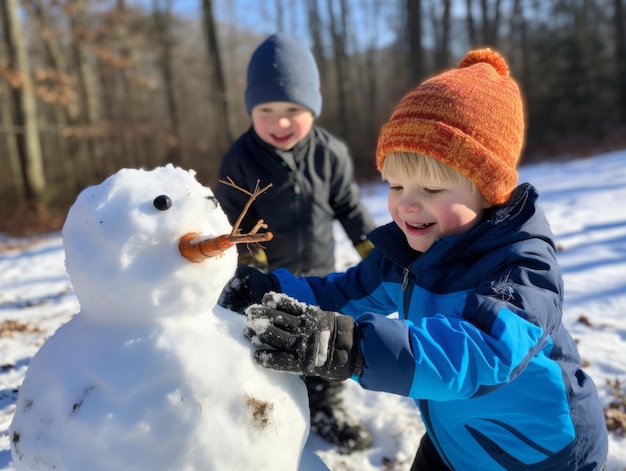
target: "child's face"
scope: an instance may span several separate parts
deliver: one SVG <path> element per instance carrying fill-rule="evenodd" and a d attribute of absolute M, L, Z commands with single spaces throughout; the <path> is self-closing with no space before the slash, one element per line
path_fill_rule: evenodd
<path fill-rule="evenodd" d="M 251 114 L 254 129 L 258 136 L 265 142 L 281 150 L 290 150 L 309 133 L 313 125 L 314 117 L 312 113 L 308 108 L 289 102 L 269 102 L 258 105 L 254 107 Z"/>
<path fill-rule="evenodd" d="M 478 190 L 472 191 L 471 185 L 458 182 L 446 182 L 431 180 L 421 177 L 412 177 L 388 178 L 390 189 L 388 199 L 388 208 L 394 221 L 404 233 L 411 248 L 420 252 L 425 252 L 438 238 L 465 233 L 475 226 L 481 219 L 484 209 L 490 206 L 484 199 Z"/>

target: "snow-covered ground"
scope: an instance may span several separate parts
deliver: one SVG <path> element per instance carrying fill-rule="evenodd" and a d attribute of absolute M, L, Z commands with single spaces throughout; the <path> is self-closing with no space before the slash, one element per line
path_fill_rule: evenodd
<path fill-rule="evenodd" d="M 565 280 L 565 299 L 564 322 L 576 339 L 587 370 L 594 379 L 606 405 L 616 400 L 614 384 L 619 381 L 622 395 L 626 395 L 626 241 L 626 150 L 584 159 L 540 164 L 522 167 L 520 181 L 532 182 L 541 191 L 540 203 L 546 211 L 554 232 Z M 15 408 L 17 393 L 31 358 L 47 338 L 78 311 L 79 305 L 64 267 L 64 256 L 60 232 L 26 239 L 17 239 L 0 236 L 0 470 L 12 470 L 8 430 Z M 420 437 L 424 430 L 413 400 L 388 394 L 368 392 L 347 381 L 345 393 L 347 405 L 373 431 L 374 443 L 370 450 L 343 456 L 312 434 L 307 446 L 316 452 L 332 471 L 373 471 L 408 470 Z M 386 207 L 386 189 L 384 185 L 372 184 L 362 187 L 362 197 L 379 224 L 390 220 Z M 624 471 L 626 467 L 626 440 L 617 433 L 610 432 L 608 471 Z M 342 269 L 356 261 L 358 257 L 337 225 L 337 268 Z"/>

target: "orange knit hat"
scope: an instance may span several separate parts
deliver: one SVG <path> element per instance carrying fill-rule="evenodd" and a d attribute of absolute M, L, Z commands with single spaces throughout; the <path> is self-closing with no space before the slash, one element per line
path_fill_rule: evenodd
<path fill-rule="evenodd" d="M 524 119 L 522 99 L 518 86 L 509 75 L 508 65 L 500 55 L 490 49 L 472 50 L 459 62 L 458 67 L 427 80 L 407 94 L 398 104 L 389 120 L 383 127 L 380 134 L 376 154 L 377 169 L 381 170 L 385 159 L 390 153 L 398 152 L 421 153 L 436 159 L 460 172 L 474 183 L 488 202 L 495 204 L 505 203 L 515 186 L 518 176 L 516 169 L 524 139 Z"/>

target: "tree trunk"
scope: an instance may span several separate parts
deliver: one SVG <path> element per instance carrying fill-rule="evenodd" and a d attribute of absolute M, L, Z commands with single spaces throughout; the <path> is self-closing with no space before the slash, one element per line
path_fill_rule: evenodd
<path fill-rule="evenodd" d="M 614 13 L 615 35 L 615 51 L 617 67 L 617 74 L 618 102 L 618 108 L 621 112 L 620 118 L 622 123 L 626 123 L 626 25 L 626 17 L 624 11 L 623 0 L 614 0 Z"/>
<path fill-rule="evenodd" d="M 285 22 L 284 9 L 281 0 L 275 0 L 276 10 L 276 21 L 277 31 L 285 31 Z"/>
<path fill-rule="evenodd" d="M 47 59 L 51 66 L 59 75 L 66 76 L 70 75 L 66 61 L 58 40 L 52 34 L 46 34 L 47 29 L 53 27 L 58 27 L 58 25 L 50 26 L 50 18 L 45 6 L 41 0 L 32 0 L 29 2 L 25 2 L 29 13 L 36 21 L 39 32 L 39 37 L 43 43 Z M 74 123 L 78 120 L 79 113 L 78 100 L 73 100 L 63 107 L 67 122 Z"/>
<path fill-rule="evenodd" d="M 72 144 L 63 133 L 68 126 L 77 124 L 79 120 L 79 104 L 77 98 L 65 103 L 55 103 L 53 112 L 54 120 L 52 127 L 58 146 L 59 156 L 67 190 L 72 191 L 76 190 L 81 185 L 76 180 L 72 164 L 75 154 L 80 151 L 80 147 Z M 58 25 L 52 25 L 46 6 L 41 0 L 32 0 L 25 3 L 29 15 L 36 20 L 38 36 L 42 43 L 48 65 L 61 77 L 70 77 L 68 66 L 60 46 L 59 40 L 53 35 L 45 33 L 51 28 L 58 27 Z"/>
<path fill-rule="evenodd" d="M 127 155 L 126 164 L 135 167 L 139 167 L 143 164 L 139 157 L 140 154 L 134 146 L 139 139 L 135 131 L 136 129 L 135 124 L 141 121 L 140 111 L 134 102 L 138 97 L 134 95 L 128 73 L 128 66 L 118 69 L 119 79 L 117 86 L 120 97 L 118 101 L 119 105 L 119 122 L 124 123 L 125 120 L 130 126 L 123 126 L 120 130 L 121 134 L 120 138 L 123 140 L 125 147 L 125 154 Z M 115 14 L 114 17 L 113 39 L 118 46 L 113 52 L 119 54 L 120 58 L 127 64 L 131 63 L 132 50 L 129 46 L 128 31 L 127 23 L 128 21 L 127 15 L 126 0 L 116 0 Z"/>
<path fill-rule="evenodd" d="M 13 132 L 15 128 L 13 119 L 10 100 L 0 100 L 0 121 L 3 125 L 6 142 L 8 159 L 14 187 L 16 192 L 15 195 L 18 200 L 24 200 L 26 196 L 25 183 L 22 176 L 19 152 L 17 142 L 17 133 Z M 9 87 L 8 83 L 0 79 L 0 96 L 9 96 L 12 92 Z"/>
<path fill-rule="evenodd" d="M 528 26 L 524 10 L 522 7 L 523 0 L 514 0 L 510 24 L 510 38 L 513 50 L 512 57 L 510 61 L 514 66 L 512 72 L 516 77 L 521 86 L 522 90 L 527 91 L 529 90 L 531 71 L 530 54 L 527 34 Z"/>
<path fill-rule="evenodd" d="M 40 200 L 46 187 L 42 156 L 37 121 L 37 107 L 31 79 L 27 48 L 22 31 L 18 10 L 19 9 L 17 0 L 5 0 L 0 2 L 0 8 L 6 44 L 8 68 L 14 70 L 19 74 L 20 84 L 13 89 L 12 95 L 14 103 L 14 122 L 18 129 L 17 144 L 26 199 L 32 202 Z"/>
<path fill-rule="evenodd" d="M 406 0 L 406 15 L 407 23 L 408 45 L 407 58 L 408 74 L 411 86 L 416 85 L 421 82 L 425 75 L 424 60 L 424 55 L 422 43 L 422 23 L 421 0 Z"/>
<path fill-rule="evenodd" d="M 210 72 L 209 83 L 213 98 L 213 110 L 216 115 L 222 117 L 213 121 L 215 143 L 221 143 L 222 150 L 219 148 L 216 150 L 225 152 L 227 148 L 233 141 L 233 134 L 230 127 L 228 118 L 229 112 L 225 81 L 221 61 L 220 49 L 218 44 L 217 35 L 213 14 L 212 0 L 202 0 L 204 29 Z"/>
<path fill-rule="evenodd" d="M 433 25 L 434 31 L 438 33 L 435 38 L 435 69 L 438 71 L 445 69 L 449 66 L 450 58 L 449 59 L 450 39 L 450 26 L 451 4 L 451 0 L 443 0 L 443 9 L 440 20 L 436 15 L 437 7 L 433 6 Z"/>
<path fill-rule="evenodd" d="M 79 118 L 75 128 L 90 129 L 95 126 L 101 115 L 96 75 L 93 70 L 89 57 L 87 39 L 87 28 L 84 16 L 85 5 L 84 0 L 68 0 L 68 4 L 72 7 L 69 11 L 69 25 L 71 33 L 70 48 L 78 83 L 79 107 Z M 73 169 L 78 182 L 87 182 L 93 171 L 93 165 L 92 150 L 87 137 L 78 134 L 71 137 L 77 149 Z M 116 159 L 113 155 L 111 160 Z"/>
<path fill-rule="evenodd" d="M 336 131 L 338 135 L 346 139 L 350 131 L 349 127 L 348 110 L 348 93 L 347 88 L 349 79 L 348 75 L 346 51 L 345 45 L 346 41 L 345 20 L 347 13 L 347 6 L 345 0 L 340 0 L 340 10 L 338 19 L 333 9 L 334 0 L 327 0 L 327 7 L 330 20 L 336 75 L 337 102 L 338 104 L 338 123 Z"/>
<path fill-rule="evenodd" d="M 153 12 L 159 49 L 159 64 L 163 80 L 170 125 L 170 132 L 167 141 L 167 154 L 166 161 L 182 166 L 189 165 L 184 160 L 181 151 L 181 141 L 179 115 L 175 92 L 174 77 L 173 55 L 174 41 L 172 35 L 172 6 L 173 0 L 165 0 L 165 6 L 159 7 L 159 0 L 153 0 Z"/>
<path fill-rule="evenodd" d="M 466 0 L 466 16 L 468 36 L 470 44 L 469 43 L 470 49 L 474 47 L 478 44 L 475 24 L 472 10 L 473 6 L 473 0 Z"/>
<path fill-rule="evenodd" d="M 324 83 L 324 79 L 327 78 L 326 61 L 323 53 L 322 40 L 322 26 L 318 8 L 318 4 L 317 0 L 310 0 L 307 2 L 308 8 L 308 22 L 313 42 L 312 51 L 317 63 L 321 78 L 322 85 Z"/>
<path fill-rule="evenodd" d="M 482 41 L 484 45 L 497 47 L 499 40 L 499 34 L 498 30 L 500 19 L 500 6 L 501 0 L 495 0 L 493 4 L 493 12 L 490 16 L 489 0 L 481 0 L 482 36 Z"/>
<path fill-rule="evenodd" d="M 380 3 L 376 1 L 371 4 L 373 9 L 364 16 L 362 28 L 368 32 L 365 36 L 367 40 L 361 60 L 357 57 L 353 59 L 357 68 L 355 72 L 355 87 L 359 92 L 353 94 L 354 102 L 353 115 L 361 117 L 358 129 L 355 133 L 356 140 L 352 150 L 352 154 L 355 165 L 355 173 L 370 177 L 375 170 L 375 165 L 371 156 L 372 149 L 376 148 L 378 134 L 381 124 L 379 120 L 379 110 L 378 79 L 379 65 L 377 42 L 379 30 L 379 20 L 381 16 Z"/>

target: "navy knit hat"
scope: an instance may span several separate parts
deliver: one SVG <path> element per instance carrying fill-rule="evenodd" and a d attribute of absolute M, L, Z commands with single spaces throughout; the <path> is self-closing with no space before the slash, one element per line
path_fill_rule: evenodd
<path fill-rule="evenodd" d="M 320 115 L 322 103 L 319 72 L 313 55 L 307 46 L 294 37 L 284 33 L 277 33 L 270 36 L 257 47 L 250 60 L 247 72 L 247 88 L 245 92 L 245 102 L 249 115 L 255 106 L 264 103 L 278 101 L 295 103 L 310 109 L 315 117 Z"/>

